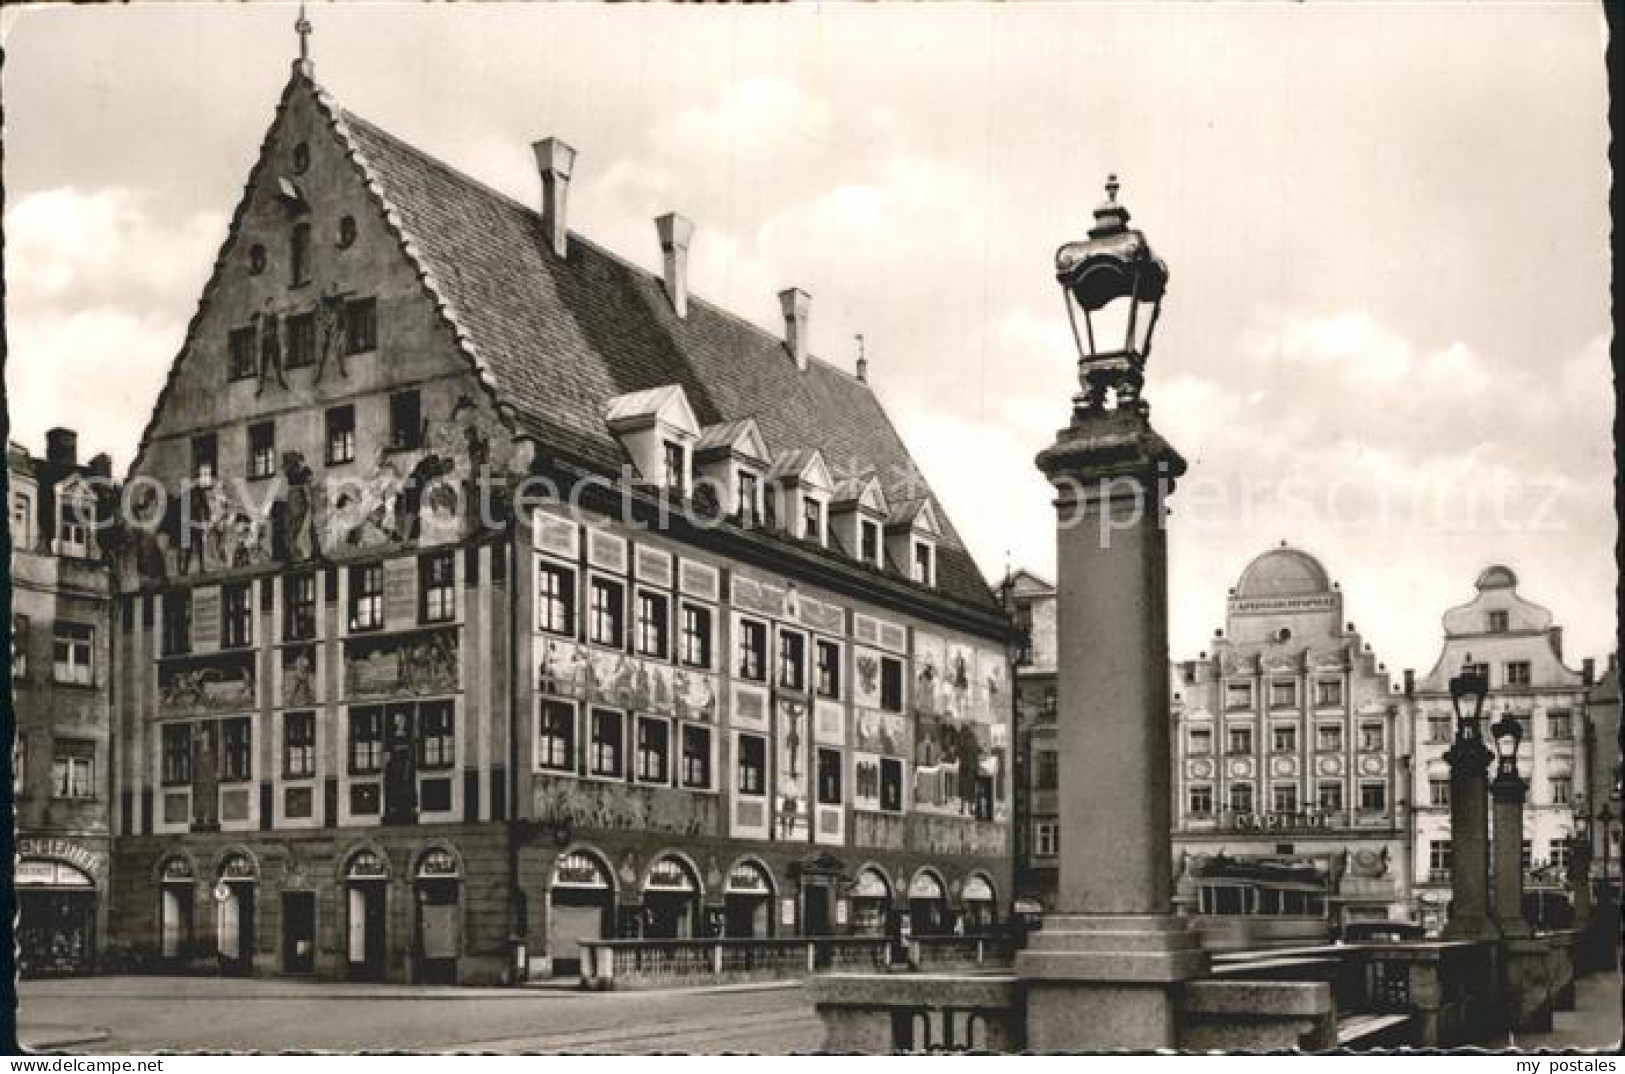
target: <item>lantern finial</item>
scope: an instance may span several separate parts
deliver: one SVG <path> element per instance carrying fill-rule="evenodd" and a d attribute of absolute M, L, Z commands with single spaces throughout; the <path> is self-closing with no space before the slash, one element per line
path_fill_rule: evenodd
<path fill-rule="evenodd" d="M 1120 185 L 1116 173 L 1109 173 L 1105 184 L 1105 188 L 1109 201 L 1115 203 Z"/>

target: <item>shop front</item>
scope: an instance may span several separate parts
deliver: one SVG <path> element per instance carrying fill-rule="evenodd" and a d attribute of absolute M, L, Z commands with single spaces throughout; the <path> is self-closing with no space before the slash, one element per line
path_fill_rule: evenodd
<path fill-rule="evenodd" d="M 414 875 L 415 900 L 417 907 L 416 982 L 454 985 L 457 980 L 457 964 L 462 951 L 462 933 L 461 902 L 462 872 L 459 860 L 450 850 L 436 847 L 425 851 L 419 860 Z"/>
<path fill-rule="evenodd" d="M 554 976 L 576 976 L 581 970 L 581 941 L 603 939 L 614 935 L 615 895 L 611 870 L 599 856 L 587 850 L 574 850 L 560 855 L 555 861 L 548 887 L 548 949 L 551 955 L 551 971 Z"/>
<path fill-rule="evenodd" d="M 15 881 L 19 915 L 17 937 L 19 970 L 23 977 L 61 976 L 93 972 L 95 967 L 97 890 L 93 878 L 75 865 L 66 862 L 30 857 L 18 861 Z"/>
<path fill-rule="evenodd" d="M 975 873 L 966 879 L 961 894 L 961 917 L 964 932 L 968 934 L 991 932 L 997 922 L 996 893 L 989 879 L 981 873 Z"/>
<path fill-rule="evenodd" d="M 922 869 L 913 876 L 908 889 L 908 913 L 911 934 L 917 936 L 938 935 L 948 932 L 951 927 L 947 897 L 941 878 L 931 871 Z"/>
<path fill-rule="evenodd" d="M 213 895 L 216 906 L 216 933 L 220 972 L 226 976 L 249 976 L 253 974 L 258 908 L 258 872 L 254 862 L 244 854 L 230 854 L 221 861 Z"/>
<path fill-rule="evenodd" d="M 770 875 L 760 864 L 749 860 L 742 860 L 734 865 L 728 874 L 725 891 L 724 936 L 731 938 L 767 938 L 773 935 L 773 912 L 775 893 Z"/>
<path fill-rule="evenodd" d="M 386 905 L 389 875 L 386 860 L 372 849 L 362 849 L 351 856 L 345 867 L 346 946 L 346 979 L 356 981 L 383 981 L 386 970 Z"/>
<path fill-rule="evenodd" d="M 696 936 L 701 896 L 700 883 L 692 868 L 682 859 L 674 855 L 666 855 L 656 860 L 650 867 L 643 886 L 645 923 L 643 935 L 645 939 L 687 939 Z"/>
<path fill-rule="evenodd" d="M 852 891 L 852 930 L 854 934 L 879 936 L 887 934 L 892 900 L 890 883 L 878 868 L 870 866 L 858 871 Z"/>

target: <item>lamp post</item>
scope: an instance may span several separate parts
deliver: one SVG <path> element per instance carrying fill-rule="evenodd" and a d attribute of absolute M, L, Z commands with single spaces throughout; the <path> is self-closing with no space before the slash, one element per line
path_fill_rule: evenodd
<path fill-rule="evenodd" d="M 1078 345 L 1079 393 L 1074 397 L 1071 421 L 1035 461 L 1057 492 L 1057 718 L 1062 764 L 1059 798 L 1063 834 L 1056 908 L 1015 963 L 1027 994 L 1027 1046 L 1037 1051 L 1169 1048 L 1176 1044 L 1175 1007 L 1182 982 L 1206 973 L 1207 961 L 1185 919 L 1173 915 L 1165 502 L 1186 463 L 1152 427 L 1140 387 L 1169 273 L 1117 199 L 1118 183 L 1113 175 L 1086 240 L 1064 244 L 1056 254 L 1055 269 Z"/>
<path fill-rule="evenodd" d="M 1523 814 L 1526 790 L 1517 768 L 1517 752 L 1523 736 L 1521 723 L 1507 712 L 1490 727 L 1498 762 L 1496 775 L 1490 786 L 1493 808 L 1494 897 L 1493 908 L 1495 923 L 1504 938 L 1529 936 L 1532 932 L 1523 914 L 1524 871 L 1522 858 Z"/>
<path fill-rule="evenodd" d="M 1472 667 L 1470 655 L 1462 673 L 1450 680 L 1449 687 L 1457 724 L 1453 743 L 1445 756 L 1450 769 L 1451 873 L 1452 900 L 1448 920 L 1441 934 L 1445 940 L 1479 940 L 1495 938 L 1496 929 L 1488 914 L 1489 877 L 1487 795 L 1488 767 L 1493 756 L 1482 740 L 1480 719 L 1488 687 L 1486 676 Z"/>
<path fill-rule="evenodd" d="M 1593 856 L 1591 818 L 1583 795 L 1576 795 L 1572 805 L 1573 829 L 1569 839 L 1569 854 L 1567 864 L 1567 876 L 1572 892 L 1575 927 L 1584 930 L 1589 925 L 1593 911 L 1590 869 Z"/>

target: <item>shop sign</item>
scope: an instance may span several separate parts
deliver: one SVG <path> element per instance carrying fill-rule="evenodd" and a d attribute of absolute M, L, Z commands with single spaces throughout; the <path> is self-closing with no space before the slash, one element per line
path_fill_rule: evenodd
<path fill-rule="evenodd" d="M 911 881 L 908 891 L 909 899 L 943 899 L 943 891 L 939 882 L 931 874 L 922 872 L 916 875 Z"/>
<path fill-rule="evenodd" d="M 729 873 L 726 890 L 730 894 L 770 894 L 771 890 L 766 878 L 758 868 L 748 863 L 742 863 L 735 866 Z"/>
<path fill-rule="evenodd" d="M 886 884 L 882 878 L 872 870 L 864 870 L 858 874 L 856 885 L 853 893 L 856 898 L 876 898 L 883 899 L 889 897 L 889 891 Z"/>
<path fill-rule="evenodd" d="M 14 882 L 17 887 L 89 888 L 94 886 L 92 880 L 78 869 L 65 863 L 32 859 L 18 861 Z"/>
<path fill-rule="evenodd" d="M 986 879 L 978 875 L 973 875 L 965 883 L 962 895 L 962 899 L 967 902 L 978 901 L 993 901 L 994 895 L 990 885 Z"/>
<path fill-rule="evenodd" d="M 596 861 L 587 855 L 578 852 L 564 855 L 557 860 L 554 868 L 553 885 L 558 886 L 607 890 L 610 884 L 603 871 Z"/>
<path fill-rule="evenodd" d="M 1326 830 L 1330 828 L 1330 818 L 1328 814 L 1270 812 L 1266 813 L 1242 813 L 1229 815 L 1229 826 L 1236 831 L 1303 831 Z"/>
<path fill-rule="evenodd" d="M 92 877 L 99 875 L 101 868 L 101 859 L 97 854 L 78 844 L 58 838 L 32 837 L 18 838 L 17 851 L 19 857 L 57 859 L 71 864 L 84 873 Z"/>
<path fill-rule="evenodd" d="M 658 860 L 651 866 L 645 886 L 646 889 L 652 889 L 689 892 L 696 888 L 685 867 L 676 859 L 667 857 Z"/>

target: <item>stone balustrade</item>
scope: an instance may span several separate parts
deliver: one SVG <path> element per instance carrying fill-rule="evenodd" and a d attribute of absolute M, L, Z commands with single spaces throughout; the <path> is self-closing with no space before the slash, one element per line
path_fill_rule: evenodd
<path fill-rule="evenodd" d="M 609 939 L 582 941 L 581 987 L 591 990 L 630 990 L 797 978 L 828 972 L 863 974 L 902 973 L 920 969 L 963 970 L 1009 966 L 1013 957 L 1013 941 L 1004 936 L 917 936 L 901 946 L 879 936 L 728 938 L 672 940 Z"/>

